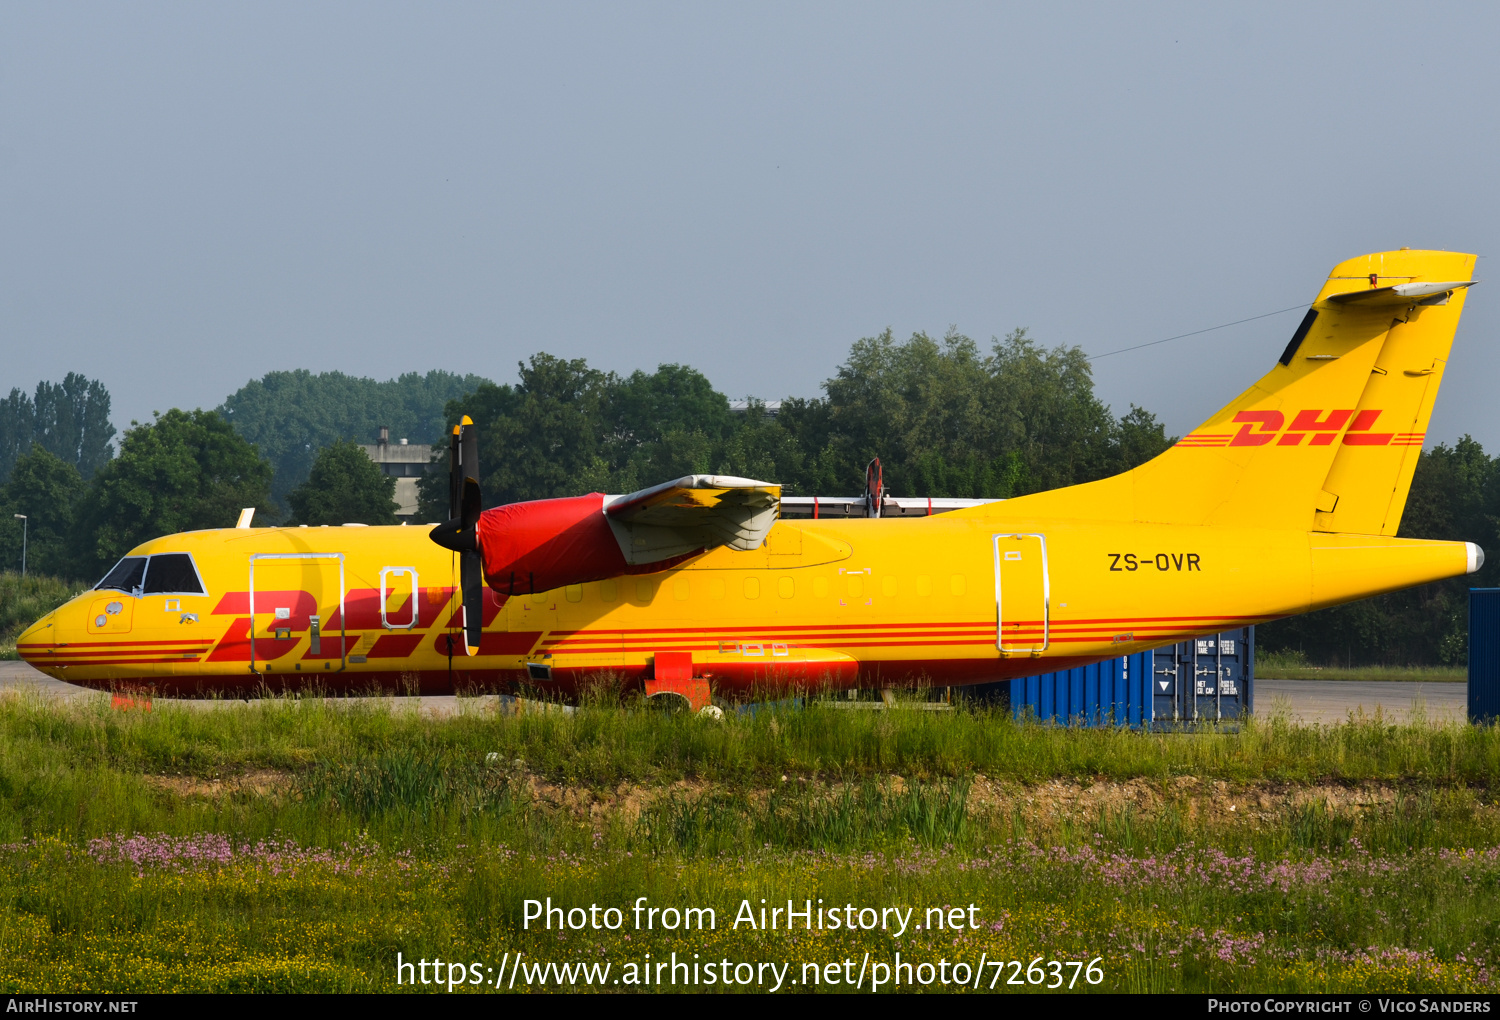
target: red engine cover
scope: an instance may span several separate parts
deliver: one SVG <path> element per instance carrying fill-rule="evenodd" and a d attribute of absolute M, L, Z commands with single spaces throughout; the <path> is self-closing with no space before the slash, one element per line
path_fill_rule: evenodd
<path fill-rule="evenodd" d="M 603 511 L 603 493 L 580 496 L 523 502 L 483 510 L 478 523 L 477 536 L 486 582 L 496 591 L 506 595 L 526 594 L 633 573 L 647 573 L 660 570 L 696 555 L 678 556 L 658 563 L 628 566 Z"/>

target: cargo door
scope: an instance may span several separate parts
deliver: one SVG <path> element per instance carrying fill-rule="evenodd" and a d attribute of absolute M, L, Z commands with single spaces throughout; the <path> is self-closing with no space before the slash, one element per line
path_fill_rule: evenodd
<path fill-rule="evenodd" d="M 993 536 L 997 611 L 997 647 L 1002 657 L 1025 654 L 1039 656 L 1049 645 L 1049 579 L 1045 536 L 1038 534 L 1004 534 Z"/>
<path fill-rule="evenodd" d="M 345 646 L 345 577 L 343 553 L 294 553 L 290 554 L 259 554 L 250 556 L 249 590 L 251 671 L 271 674 L 343 671 L 348 652 Z"/>

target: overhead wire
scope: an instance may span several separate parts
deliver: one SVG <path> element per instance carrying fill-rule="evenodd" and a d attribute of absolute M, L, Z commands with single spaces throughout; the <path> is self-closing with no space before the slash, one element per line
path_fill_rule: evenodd
<path fill-rule="evenodd" d="M 1306 302 L 1293 306 L 1190 332 L 1089 357 L 1088 361 L 1098 360 L 1107 357 L 1206 333 L 1256 320 L 1307 308 Z"/>

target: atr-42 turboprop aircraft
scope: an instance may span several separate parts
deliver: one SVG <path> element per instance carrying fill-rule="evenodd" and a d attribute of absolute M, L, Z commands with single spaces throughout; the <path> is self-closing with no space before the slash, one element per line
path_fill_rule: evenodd
<path fill-rule="evenodd" d="M 144 543 L 119 562 L 99 585 L 36 623 L 17 641 L 20 655 L 50 676 L 90 687 L 151 686 L 163 695 L 306 687 L 331 692 L 492 689 L 522 681 L 566 695 L 588 676 L 607 671 L 654 694 L 673 690 L 701 704 L 709 686 L 723 697 L 773 687 L 869 688 L 902 684 L 959 685 L 1057 670 L 1478 570 L 1484 555 L 1475 544 L 1395 538 L 1475 262 L 1473 254 L 1402 250 L 1358 257 L 1336 266 L 1270 372 L 1171 449 L 1141 467 L 1100 481 L 915 518 L 828 516 L 791 520 L 775 483 L 694 475 L 625 496 L 585 495 L 481 509 L 475 434 L 467 424 L 453 440 L 453 521 L 433 527 L 236 528 L 176 534 Z"/>

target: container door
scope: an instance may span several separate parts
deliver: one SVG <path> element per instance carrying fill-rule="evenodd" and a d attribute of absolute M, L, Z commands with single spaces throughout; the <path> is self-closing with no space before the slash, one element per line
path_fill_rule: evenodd
<path fill-rule="evenodd" d="M 1209 722 L 1238 719 L 1252 711 L 1253 677 L 1253 628 L 1246 627 L 1155 649 L 1150 655 L 1153 661 L 1152 690 L 1154 718 L 1157 722 Z"/>
<path fill-rule="evenodd" d="M 1197 662 L 1193 694 L 1196 717 L 1202 719 L 1237 719 L 1250 711 L 1250 690 L 1253 679 L 1251 668 L 1253 649 L 1253 629 L 1248 627 L 1225 632 L 1211 637 L 1196 639 L 1193 643 Z"/>
<path fill-rule="evenodd" d="M 1145 653 L 1146 667 L 1150 674 L 1151 718 L 1155 723 L 1181 722 L 1183 707 L 1178 698 L 1180 673 L 1179 645 L 1175 644 Z"/>
<path fill-rule="evenodd" d="M 255 554 L 250 557 L 249 594 L 251 653 L 251 671 L 270 674 L 342 671 L 346 661 L 344 610 L 345 577 L 343 555 L 338 553 Z"/>
<path fill-rule="evenodd" d="M 1049 645 L 1049 580 L 1045 537 L 1040 534 L 1006 534 L 993 536 L 997 609 L 997 646 L 1002 657 L 1027 654 L 1038 657 Z"/>

